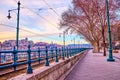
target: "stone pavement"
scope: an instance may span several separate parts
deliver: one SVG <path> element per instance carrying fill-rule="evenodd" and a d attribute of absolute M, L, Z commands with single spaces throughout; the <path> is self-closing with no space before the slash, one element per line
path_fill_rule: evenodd
<path fill-rule="evenodd" d="M 87 54 L 83 59 L 84 60 L 81 60 L 71 72 L 66 78 L 65 80 L 120 80 L 120 53 L 113 53 L 113 57 L 114 56 L 119 58 L 114 58 L 115 60 L 115 62 L 108 62 L 107 59 L 107 55 L 105 58 L 102 53 L 92 53 L 92 50 L 90 50 Z"/>

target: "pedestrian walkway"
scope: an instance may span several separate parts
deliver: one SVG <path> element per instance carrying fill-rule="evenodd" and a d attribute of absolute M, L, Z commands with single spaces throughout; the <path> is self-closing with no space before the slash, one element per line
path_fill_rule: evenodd
<path fill-rule="evenodd" d="M 65 80 L 120 80 L 120 59 L 115 58 L 115 62 L 109 62 L 107 61 L 107 57 L 104 57 L 102 53 L 92 53 L 92 50 L 90 50 L 87 54 L 82 61 L 79 62 L 76 66 L 66 78 Z M 117 57 L 118 55 L 120 58 L 120 53 L 114 53 L 113 55 Z"/>

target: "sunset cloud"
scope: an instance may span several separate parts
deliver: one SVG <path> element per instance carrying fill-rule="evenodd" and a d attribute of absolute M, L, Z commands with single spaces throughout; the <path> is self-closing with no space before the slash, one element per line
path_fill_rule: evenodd
<path fill-rule="evenodd" d="M 56 43 L 60 43 L 60 41 L 58 37 L 58 34 L 60 33 L 63 31 L 58 29 L 59 25 L 58 25 L 61 15 L 64 11 L 68 9 L 68 8 L 71 4 L 71 0 L 45 0 L 48 4 L 47 6 L 43 0 L 20 0 L 21 4 L 20 15 L 20 29 L 19 34 L 20 38 L 28 37 L 30 39 L 35 41 L 39 41 L 41 39 L 44 40 L 51 42 L 52 41 L 56 41 Z M 15 39 L 16 33 L 17 17 L 17 11 L 11 12 L 12 19 L 7 19 L 8 11 L 8 10 L 13 9 L 17 9 L 17 0 L 2 0 L 0 3 L 0 11 L 1 9 L 0 16 L 0 34 L 3 34 L 1 35 L 0 36 L 0 41 L 2 41 L 6 39 L 4 38 Z M 51 39 L 47 37 L 51 35 L 46 36 L 41 36 L 41 38 L 39 39 L 37 36 L 33 38 L 33 37 L 30 36 L 35 36 L 37 34 L 42 34 L 40 35 L 47 34 L 53 34 Z M 52 10 L 49 8 L 53 8 L 57 13 L 57 14 Z M 53 37 L 59 40 L 58 41 L 58 42 L 54 39 L 52 40 Z M 10 25 L 11 26 L 4 26 L 6 25 Z M 5 24 L 5 25 L 1 25 L 1 24 Z M 59 33 L 57 34 L 55 34 L 53 33 Z M 14 27 L 9 27 L 12 26 Z"/>

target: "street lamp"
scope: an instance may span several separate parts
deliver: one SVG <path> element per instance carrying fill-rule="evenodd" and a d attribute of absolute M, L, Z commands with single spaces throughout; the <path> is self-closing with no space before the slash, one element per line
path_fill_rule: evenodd
<path fill-rule="evenodd" d="M 75 36 L 74 38 L 74 49 L 75 47 Z"/>
<path fill-rule="evenodd" d="M 65 37 L 66 39 L 65 35 L 65 31 L 63 31 L 63 38 L 64 50 L 65 48 Z"/>
<path fill-rule="evenodd" d="M 71 39 L 71 43 L 73 40 L 74 47 L 75 49 L 75 36 L 72 41 Z"/>
<path fill-rule="evenodd" d="M 78 39 L 78 48 L 80 48 L 80 41 Z"/>
<path fill-rule="evenodd" d="M 18 45 L 19 35 L 19 22 L 20 10 L 20 1 L 18 1 L 18 7 L 19 8 L 15 9 L 8 10 L 8 14 L 7 18 L 10 19 L 11 18 L 10 13 L 11 11 L 18 10 L 17 17 L 17 27 L 16 30 L 17 28 L 16 35 L 16 46 L 18 51 L 19 43 Z"/>
<path fill-rule="evenodd" d="M 64 35 L 68 32 L 67 31 L 68 30 L 63 31 L 63 59 L 64 61 L 65 49 L 65 40 L 66 36 L 65 38 L 66 35 Z M 61 35 L 58 36 L 61 37 Z"/>
<path fill-rule="evenodd" d="M 60 38 L 61 36 L 63 34 L 63 46 L 65 46 L 65 31 L 63 31 L 63 33 L 60 33 L 59 36 Z"/>
<path fill-rule="evenodd" d="M 109 12 L 108 4 L 108 0 L 106 0 L 106 10 L 107 18 L 108 30 L 108 40 L 109 46 L 108 50 L 109 52 L 109 56 L 107 60 L 108 61 L 115 61 L 113 58 L 112 51 L 112 47 L 111 38 L 111 34 L 110 25 Z"/>

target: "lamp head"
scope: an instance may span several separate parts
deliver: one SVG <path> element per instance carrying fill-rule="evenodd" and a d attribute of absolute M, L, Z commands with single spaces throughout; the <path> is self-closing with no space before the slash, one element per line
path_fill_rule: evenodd
<path fill-rule="evenodd" d="M 9 11 L 8 14 L 7 18 L 10 19 L 11 18 L 10 13 Z"/>

